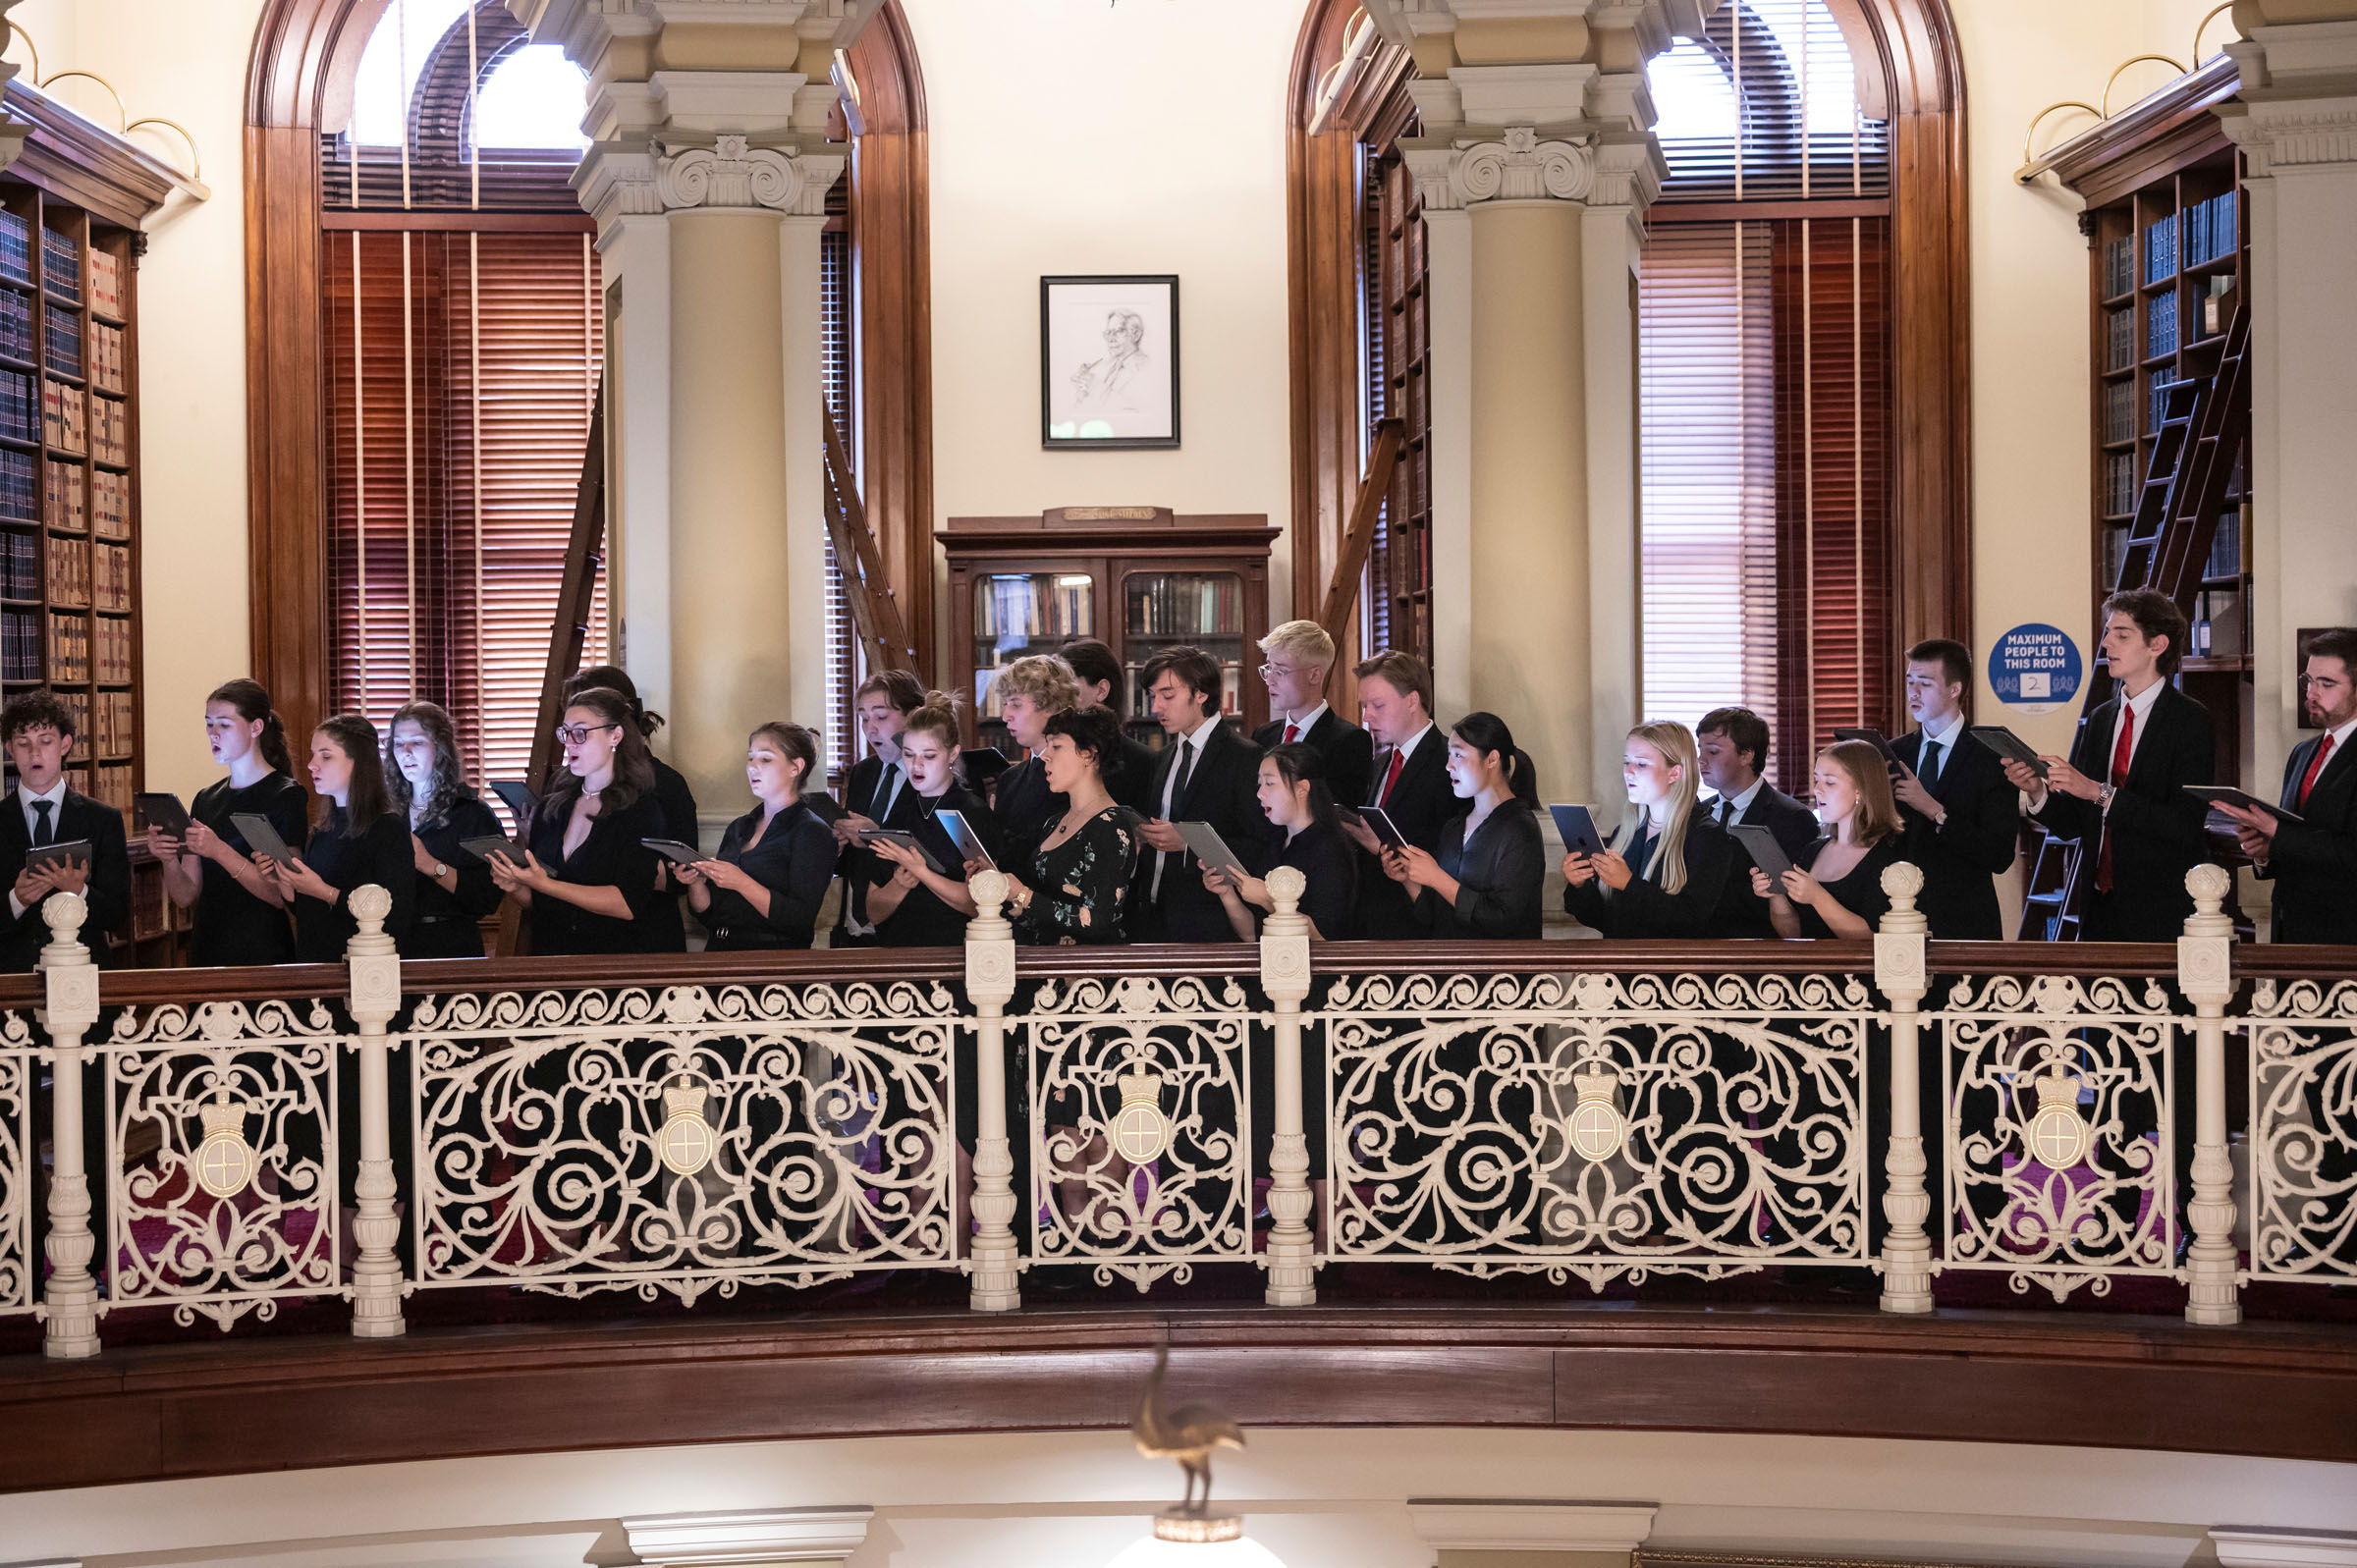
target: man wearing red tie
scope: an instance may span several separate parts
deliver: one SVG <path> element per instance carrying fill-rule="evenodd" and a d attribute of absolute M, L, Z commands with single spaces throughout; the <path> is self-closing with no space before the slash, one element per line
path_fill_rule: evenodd
<path fill-rule="evenodd" d="M 1356 666 L 1364 727 L 1375 744 L 1372 783 L 1362 798 L 1336 797 L 1346 807 L 1359 803 L 1381 807 L 1408 843 L 1437 854 L 1445 826 L 1460 810 L 1447 775 L 1447 742 L 1431 717 L 1432 679 L 1428 664 L 1414 655 L 1386 649 Z M 1345 810 L 1343 829 L 1363 853 L 1359 877 L 1362 934 L 1369 939 L 1405 940 L 1427 935 L 1404 888 L 1382 872 L 1381 844 L 1362 817 Z"/>
<path fill-rule="evenodd" d="M 1372 771 L 1373 744 L 1366 731 L 1331 709 L 1323 694 L 1335 658 L 1334 641 L 1316 622 L 1294 619 L 1276 627 L 1259 644 L 1266 658 L 1259 671 L 1270 694 L 1272 722 L 1251 734 L 1252 741 L 1265 753 L 1281 744 L 1305 743 L 1319 753 L 1334 799 L 1346 807 L 1364 801 Z"/>
<path fill-rule="evenodd" d="M 2117 689 L 2082 725 L 2070 759 L 2044 757 L 2049 776 L 2042 783 L 2024 763 L 2006 761 L 2006 776 L 2028 798 L 2029 813 L 2093 859 L 2092 890 L 2081 917 L 2081 936 L 2088 941 L 2174 942 L 2193 906 L 2183 879 L 2206 855 L 2206 804 L 2183 786 L 2213 783 L 2216 761 L 2214 730 L 2206 709 L 2168 682 L 2180 664 L 2188 627 L 2174 602 L 2158 592 L 2137 590 L 2115 594 L 2106 602 L 2102 651 Z"/>
<path fill-rule="evenodd" d="M 2349 755 L 2357 743 L 2357 628 L 2340 627 L 2313 634 L 2303 650 L 2305 722 L 2325 731 L 2294 748 L 2287 763 L 2278 801 L 2298 820 L 2256 809 L 2220 806 L 2238 824 L 2241 847 L 2254 860 L 2257 877 L 2274 881 L 2273 939 L 2279 943 L 2357 944 L 2357 763 Z"/>

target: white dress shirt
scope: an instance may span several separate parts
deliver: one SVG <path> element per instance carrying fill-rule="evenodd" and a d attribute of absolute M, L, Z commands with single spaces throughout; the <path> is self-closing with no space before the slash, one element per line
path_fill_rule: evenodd
<path fill-rule="evenodd" d="M 1210 732 L 1222 720 L 1216 715 L 1203 720 L 1196 729 L 1177 740 L 1182 754 L 1174 759 L 1166 778 L 1161 804 L 1161 819 L 1169 822 L 1178 806 L 1178 793 L 1182 776 L 1191 784 L 1194 771 L 1201 765 L 1202 753 Z M 1153 878 L 1149 890 L 1149 899 L 1158 898 L 1161 883 L 1167 865 L 1184 851 L 1158 851 Z"/>
<path fill-rule="evenodd" d="M 1767 785 L 1764 775 L 1756 777 L 1752 784 L 1739 793 L 1731 797 L 1723 794 L 1718 798 L 1727 808 L 1714 813 L 1722 824 L 1741 823 L 1749 807 Z"/>
<path fill-rule="evenodd" d="M 1309 733 L 1328 711 L 1329 704 L 1322 700 L 1301 719 L 1283 719 L 1283 724 L 1293 728 L 1295 741 L 1305 740 Z M 1282 730 L 1279 740 L 1283 743 Z"/>

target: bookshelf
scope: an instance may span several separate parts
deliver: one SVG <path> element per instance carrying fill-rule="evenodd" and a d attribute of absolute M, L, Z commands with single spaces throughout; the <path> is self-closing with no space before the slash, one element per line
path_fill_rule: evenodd
<path fill-rule="evenodd" d="M 1092 636 L 1110 646 L 1125 672 L 1124 690 L 1115 697 L 1131 735 L 1158 748 L 1162 734 L 1143 694 L 1144 665 L 1162 648 L 1200 646 L 1222 662 L 1228 722 L 1247 730 L 1266 722 L 1267 692 L 1257 676 L 1258 640 L 1267 632 L 1269 549 L 1277 533 L 1262 515 L 1177 516 L 1166 508 L 1060 508 L 1034 517 L 952 517 L 937 534 L 949 562 L 952 686 L 969 701 L 969 738 L 980 745 L 1011 746 L 990 688 L 997 671 L 1028 654 L 1053 653 L 1067 642 Z"/>
<path fill-rule="evenodd" d="M 2079 220 L 2091 249 L 2092 498 L 2090 636 L 2099 628 L 2100 604 L 2116 581 L 2138 489 L 2147 472 L 2167 386 L 2215 370 L 2227 324 L 2249 290 L 2248 196 L 2240 183 L 2238 155 L 2213 111 L 2238 84 L 2230 63 L 2222 57 L 2153 94 L 2078 143 L 2056 172 L 2087 203 Z M 2192 630 L 2178 684 L 2209 708 L 2219 731 L 2219 779 L 2239 780 L 2252 717 L 2250 498 L 2247 462 L 2237 464 L 2209 561 L 2190 610 Z"/>
<path fill-rule="evenodd" d="M 163 963 L 178 956 L 187 919 L 164 898 L 160 870 L 137 844 L 133 796 L 143 787 L 137 373 L 137 262 L 145 247 L 139 226 L 170 190 L 170 177 L 152 157 L 13 81 L 4 89 L 9 115 L 32 126 L 18 159 L 0 173 L 0 691 L 9 696 L 47 685 L 76 713 L 78 740 L 68 772 L 71 785 L 122 811 L 134 836 L 134 916 L 114 937 L 116 962 Z"/>

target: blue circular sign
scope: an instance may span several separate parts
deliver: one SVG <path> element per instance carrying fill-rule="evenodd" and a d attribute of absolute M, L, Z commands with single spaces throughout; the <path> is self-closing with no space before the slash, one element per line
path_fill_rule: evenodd
<path fill-rule="evenodd" d="M 1992 647 L 1988 661 L 1988 676 L 1998 701 L 2030 714 L 2049 712 L 2076 699 L 2084 677 L 2081 655 L 2072 639 L 2057 627 L 2041 623 L 2024 623 L 2003 633 Z"/>

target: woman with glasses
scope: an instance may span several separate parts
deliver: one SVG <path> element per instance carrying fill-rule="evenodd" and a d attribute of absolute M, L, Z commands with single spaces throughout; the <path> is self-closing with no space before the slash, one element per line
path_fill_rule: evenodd
<path fill-rule="evenodd" d="M 589 688 L 572 696 L 555 734 L 564 751 L 564 768 L 534 808 L 523 865 L 497 854 L 490 865 L 495 883 L 526 909 L 536 955 L 613 953 L 666 950 L 650 943 L 644 918 L 666 894 L 657 892 L 654 854 L 642 840 L 665 836 L 650 755 L 628 699 L 608 688 Z"/>
<path fill-rule="evenodd" d="M 652 836 L 700 846 L 698 812 L 685 777 L 647 749 L 646 756 L 654 778 L 650 792 L 656 803 L 660 827 Z M 681 883 L 672 876 L 668 862 L 658 857 L 655 863 L 655 888 L 664 894 L 642 914 L 640 935 L 648 951 L 685 951 L 685 922 L 680 907 Z M 665 719 L 644 706 L 629 675 L 617 666 L 605 665 L 582 669 L 567 681 L 563 698 L 569 705 L 577 692 L 600 688 L 616 692 L 627 704 L 632 725 L 646 749 Z"/>
<path fill-rule="evenodd" d="M 150 829 L 147 845 L 162 865 L 168 894 L 179 907 L 193 907 L 189 962 L 195 965 L 276 964 L 293 960 L 293 935 L 279 884 L 249 858 L 248 846 L 232 820 L 237 815 L 262 816 L 289 845 L 303 841 L 306 825 L 306 794 L 294 779 L 283 724 L 273 710 L 269 693 L 255 681 L 240 678 L 223 683 L 206 699 L 204 721 L 212 758 L 228 769 L 228 777 L 201 789 L 191 804 L 185 839 Z"/>
<path fill-rule="evenodd" d="M 465 778 L 454 722 L 446 711 L 432 702 L 412 701 L 396 712 L 391 728 L 391 751 L 395 767 L 385 777 L 391 805 L 409 828 L 416 899 L 410 936 L 400 946 L 404 957 L 482 957 L 480 922 L 498 909 L 503 898 L 486 862 L 460 846 L 467 840 L 504 836 L 497 817 Z"/>

